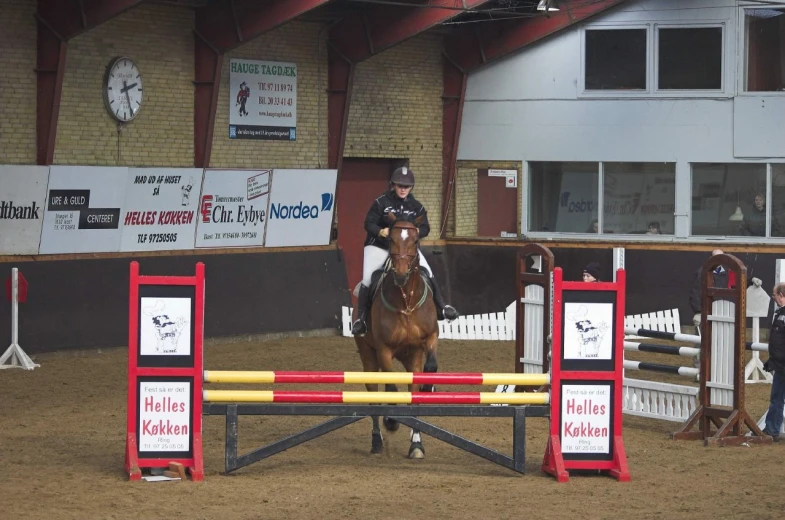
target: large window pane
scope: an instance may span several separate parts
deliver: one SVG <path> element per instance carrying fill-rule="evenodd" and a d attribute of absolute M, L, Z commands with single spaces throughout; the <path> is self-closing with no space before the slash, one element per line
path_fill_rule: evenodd
<path fill-rule="evenodd" d="M 658 38 L 659 43 L 658 54 L 658 89 L 687 89 L 718 90 L 722 88 L 722 27 L 697 28 L 659 29 Z"/>
<path fill-rule="evenodd" d="M 746 52 L 746 91 L 776 91 L 785 89 L 785 9 L 774 9 L 763 7 L 745 10 Z"/>
<path fill-rule="evenodd" d="M 675 163 L 604 163 L 604 186 L 603 231 L 630 234 L 673 234 L 675 205 Z"/>
<path fill-rule="evenodd" d="M 529 205 L 529 230 L 533 232 L 556 232 L 597 233 L 596 226 L 597 219 L 599 167 L 598 163 L 570 162 L 530 162 L 529 167 L 530 174 Z"/>
<path fill-rule="evenodd" d="M 785 237 L 785 164 L 771 164 L 772 176 L 772 209 L 771 214 L 772 222 L 771 237 Z"/>
<path fill-rule="evenodd" d="M 629 29 L 607 30 L 590 29 L 585 31 L 585 90 L 643 90 L 647 89 L 646 76 L 646 29 Z"/>
<path fill-rule="evenodd" d="M 692 235 L 727 236 L 765 236 L 766 164 L 731 164 L 697 163 L 692 165 Z"/>

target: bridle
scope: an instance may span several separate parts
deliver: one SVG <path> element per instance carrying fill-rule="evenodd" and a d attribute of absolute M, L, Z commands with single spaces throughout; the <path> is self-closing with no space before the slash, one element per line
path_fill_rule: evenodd
<path fill-rule="evenodd" d="M 398 283 L 394 276 L 394 284 L 401 289 L 406 286 L 411 275 L 419 271 L 419 256 L 417 248 L 417 244 L 419 243 L 419 235 L 414 243 L 414 254 L 400 253 L 394 253 L 390 252 L 389 255 L 393 261 L 401 259 L 406 260 L 407 268 L 405 277 L 402 284 L 398 284 Z M 411 229 L 415 232 L 417 232 L 416 228 L 398 227 L 394 226 L 393 229 Z"/>
<path fill-rule="evenodd" d="M 408 295 L 406 291 L 406 287 L 412 275 L 420 275 L 419 255 L 417 245 L 419 241 L 419 236 L 415 242 L 415 250 L 413 254 L 403 253 L 389 253 L 390 257 L 393 261 L 403 259 L 406 261 L 407 268 L 403 283 L 399 284 L 395 276 L 393 274 L 393 284 L 400 290 L 403 301 L 405 305 L 405 309 L 398 309 L 394 307 L 387 302 L 382 290 L 381 298 L 384 304 L 389 310 L 395 311 L 406 316 L 410 316 L 413 312 L 422 306 L 426 300 L 429 289 L 428 283 L 424 283 L 425 289 L 419 301 L 412 301 L 414 298 L 414 286 L 410 289 Z M 412 228 L 400 226 L 394 226 L 393 229 L 410 229 L 417 233 L 416 228 Z"/>

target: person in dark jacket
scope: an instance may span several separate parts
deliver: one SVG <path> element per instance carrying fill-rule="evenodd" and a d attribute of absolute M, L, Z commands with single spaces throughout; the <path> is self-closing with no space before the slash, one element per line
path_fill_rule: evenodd
<path fill-rule="evenodd" d="M 749 212 L 745 215 L 740 228 L 741 234 L 745 236 L 759 236 L 764 237 L 766 234 L 766 218 L 765 197 L 760 193 L 755 195 L 753 206 Z"/>
<path fill-rule="evenodd" d="M 364 245 L 363 264 L 363 275 L 358 296 L 358 317 L 352 326 L 352 335 L 361 335 L 367 332 L 366 320 L 370 307 L 369 289 L 373 272 L 382 268 L 388 256 L 390 245 L 389 233 L 390 231 L 388 215 L 392 213 L 398 219 L 413 221 L 418 217 L 423 217 L 418 230 L 420 239 L 427 237 L 430 231 L 426 208 L 410 194 L 414 184 L 414 172 L 406 166 L 394 170 L 390 180 L 391 188 L 375 199 L 367 213 L 364 224 L 367 235 Z M 433 277 L 433 273 L 421 251 L 418 248 L 421 271 L 429 277 L 439 319 L 455 320 L 459 315 L 455 308 L 444 303 L 439 287 Z"/>
<path fill-rule="evenodd" d="M 701 275 L 702 265 L 694 272 L 692 288 L 689 297 L 689 304 L 694 313 L 693 322 L 697 330 L 697 334 L 701 335 L 701 312 L 702 308 L 701 289 Z M 713 287 L 724 288 L 735 287 L 736 282 L 734 273 L 729 273 L 724 267 L 720 266 L 712 273 Z M 716 249 L 712 251 L 712 257 L 723 253 L 722 249 Z"/>
<path fill-rule="evenodd" d="M 763 433 L 770 436 L 778 442 L 783 421 L 783 410 L 785 406 L 785 283 L 778 283 L 773 289 L 773 297 L 778 307 L 774 315 L 769 334 L 769 357 L 764 366 L 764 370 L 774 373 L 770 395 L 770 406 L 767 413 Z"/>
<path fill-rule="evenodd" d="M 602 281 L 602 273 L 600 264 L 597 262 L 590 262 L 584 267 L 582 276 L 584 282 L 598 282 Z"/>

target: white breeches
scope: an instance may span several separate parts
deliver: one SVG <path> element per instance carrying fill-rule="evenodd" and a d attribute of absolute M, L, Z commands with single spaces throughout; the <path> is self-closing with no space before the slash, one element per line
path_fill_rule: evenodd
<path fill-rule="evenodd" d="M 374 272 L 382 268 L 388 256 L 388 251 L 373 245 L 364 246 L 363 271 L 363 277 L 361 282 L 364 286 L 369 287 L 371 283 L 371 279 Z M 420 266 L 426 268 L 429 275 L 432 275 L 432 271 L 422 252 L 418 248 Z"/>

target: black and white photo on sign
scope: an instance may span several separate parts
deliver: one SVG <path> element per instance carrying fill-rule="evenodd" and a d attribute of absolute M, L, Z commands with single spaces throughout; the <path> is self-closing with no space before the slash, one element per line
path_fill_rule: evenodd
<path fill-rule="evenodd" d="M 566 302 L 564 308 L 565 325 L 564 330 L 564 359 L 612 359 L 613 336 L 612 330 L 614 305 L 610 303 L 586 303 Z"/>
<path fill-rule="evenodd" d="M 191 352 L 191 299 L 186 298 L 143 297 L 141 300 L 140 355 L 188 356 Z"/>
<path fill-rule="evenodd" d="M 563 453 L 602 454 L 610 453 L 611 398 L 612 386 L 607 384 L 591 385 L 566 385 L 562 385 L 561 408 L 561 440 Z"/>
<path fill-rule="evenodd" d="M 187 382 L 163 381 L 141 381 L 139 392 L 139 452 L 186 452 L 190 450 L 191 384 Z"/>

